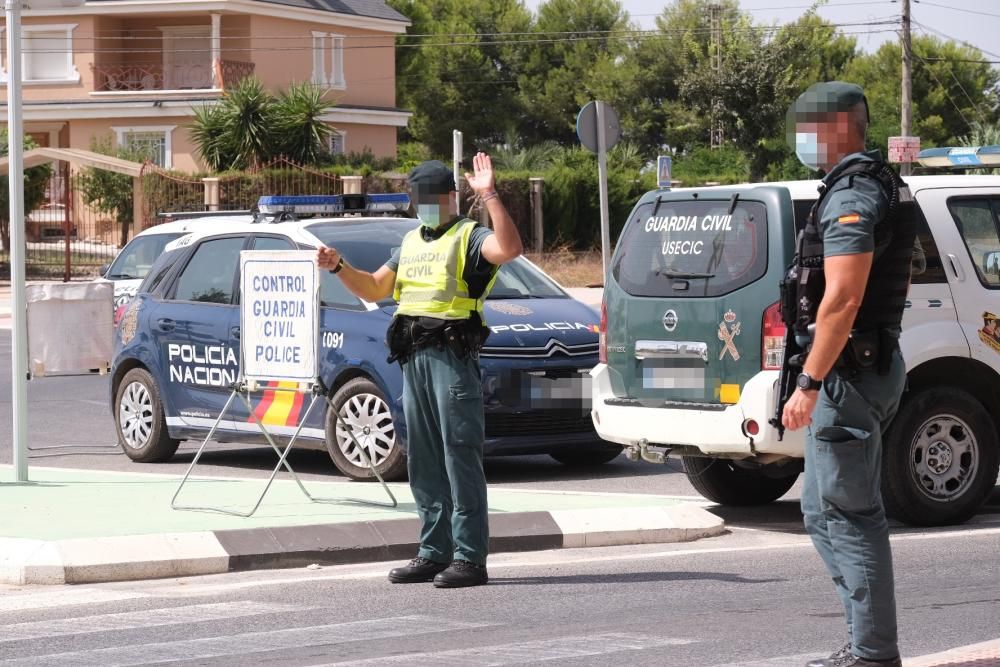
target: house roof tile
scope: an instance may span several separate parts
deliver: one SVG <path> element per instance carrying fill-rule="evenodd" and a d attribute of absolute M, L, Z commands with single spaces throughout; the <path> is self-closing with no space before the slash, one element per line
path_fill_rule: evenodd
<path fill-rule="evenodd" d="M 299 8 L 387 20 L 391 21 L 410 22 L 407 17 L 388 6 L 384 0 L 255 0 L 253 1 L 289 6 Z M 117 0 L 89 0 L 90 3 L 113 2 Z"/>

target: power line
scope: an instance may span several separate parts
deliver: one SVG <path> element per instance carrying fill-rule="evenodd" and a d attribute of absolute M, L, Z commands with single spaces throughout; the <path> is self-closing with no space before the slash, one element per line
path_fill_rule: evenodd
<path fill-rule="evenodd" d="M 956 42 L 987 55 L 992 56 L 996 58 L 1000 58 L 1000 54 L 994 53 L 963 40 L 955 38 L 940 31 L 916 21 L 912 21 L 915 25 L 919 26 L 922 30 L 930 32 L 946 40 Z"/>
<path fill-rule="evenodd" d="M 939 4 L 925 0 L 920 0 L 920 4 L 949 10 L 996 18 L 1000 18 L 1000 14 L 986 12 L 959 7 L 953 7 Z"/>

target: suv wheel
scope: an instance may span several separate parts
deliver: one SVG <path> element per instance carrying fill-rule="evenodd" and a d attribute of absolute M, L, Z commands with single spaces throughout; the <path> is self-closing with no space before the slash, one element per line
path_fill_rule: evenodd
<path fill-rule="evenodd" d="M 179 441 L 169 437 L 165 422 L 162 404 L 157 386 L 150 373 L 141 368 L 134 368 L 126 373 L 119 385 L 116 395 L 114 415 L 118 439 L 126 455 L 134 461 L 147 463 L 168 461 L 178 449 Z"/>
<path fill-rule="evenodd" d="M 609 462 L 615 459 L 622 453 L 623 449 L 619 445 L 599 448 L 583 449 L 576 451 L 566 451 L 550 454 L 551 458 L 565 465 L 575 467 L 584 467 L 601 465 Z"/>
<path fill-rule="evenodd" d="M 944 525 L 964 522 L 976 512 L 996 483 L 1000 461 L 1000 445 L 994 424 L 985 408 L 971 394 L 954 387 L 937 387 L 923 390 L 906 397 L 886 436 L 883 463 L 882 495 L 889 515 L 907 524 L 926 526 Z"/>
<path fill-rule="evenodd" d="M 701 457 L 683 456 L 682 460 L 687 478 L 694 488 L 704 497 L 721 505 L 736 506 L 751 506 L 771 503 L 784 495 L 794 485 L 799 473 L 797 467 L 772 465 L 755 468 L 740 467 L 730 460 Z"/>
<path fill-rule="evenodd" d="M 375 477 L 345 427 L 345 422 L 351 428 L 358 443 L 362 446 L 381 476 L 387 481 L 404 478 L 406 471 L 406 460 L 403 449 L 399 446 L 389 405 L 379 388 L 367 378 L 356 378 L 343 385 L 334 395 L 331 400 L 341 419 L 335 425 L 334 414 L 328 410 L 326 420 L 326 442 L 328 451 L 335 465 L 344 475 L 358 481 L 373 481 Z"/>

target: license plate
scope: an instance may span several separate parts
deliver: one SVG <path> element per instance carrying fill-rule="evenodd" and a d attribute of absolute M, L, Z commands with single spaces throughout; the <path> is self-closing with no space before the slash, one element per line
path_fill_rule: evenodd
<path fill-rule="evenodd" d="M 705 371 L 704 366 L 682 365 L 665 360 L 649 359 L 642 362 L 641 369 L 643 389 L 668 390 L 704 390 L 706 386 Z"/>

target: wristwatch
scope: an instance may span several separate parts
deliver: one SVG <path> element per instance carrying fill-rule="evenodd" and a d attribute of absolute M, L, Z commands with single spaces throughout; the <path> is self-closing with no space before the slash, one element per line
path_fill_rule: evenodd
<path fill-rule="evenodd" d="M 344 261 L 342 256 L 341 256 L 335 268 L 334 268 L 329 271 L 333 274 L 336 274 L 342 269 L 344 265 Z"/>
<path fill-rule="evenodd" d="M 805 372 L 800 372 L 796 379 L 796 383 L 797 387 L 803 390 L 819 390 L 822 386 L 822 380 L 815 379 Z"/>

